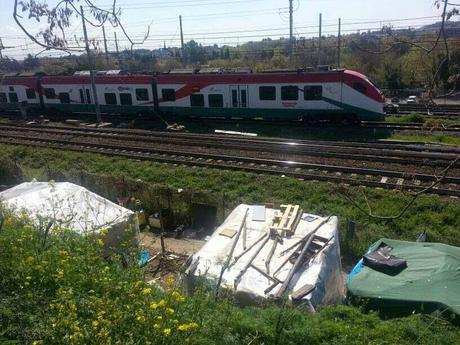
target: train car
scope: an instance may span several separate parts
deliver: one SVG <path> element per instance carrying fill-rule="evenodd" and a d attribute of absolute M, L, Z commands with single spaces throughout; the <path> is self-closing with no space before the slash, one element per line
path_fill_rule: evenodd
<path fill-rule="evenodd" d="M 95 78 L 97 97 L 102 113 L 111 114 L 129 114 L 154 113 L 156 94 L 155 96 L 154 80 L 152 75 L 97 75 Z M 41 88 L 44 98 L 43 107 L 51 111 L 68 112 L 94 112 L 94 99 L 90 75 L 77 75 L 75 76 L 46 76 L 40 79 Z"/>
<path fill-rule="evenodd" d="M 377 87 L 364 75 L 350 70 L 333 70 L 321 72 L 290 71 L 263 73 L 224 72 L 210 73 L 169 73 L 156 75 L 140 74 L 99 74 L 95 77 L 97 97 L 103 114 L 151 114 L 158 113 L 191 117 L 258 118 L 270 120 L 306 120 L 319 121 L 326 120 L 379 121 L 383 119 L 384 97 Z M 2 79 L 0 83 L 0 109 L 18 109 L 25 104 L 29 110 L 39 107 L 50 112 L 71 113 L 94 112 L 94 98 L 89 73 L 69 76 L 10 77 Z"/>
<path fill-rule="evenodd" d="M 7 76 L 0 79 L 0 110 L 4 110 L 8 111 L 21 109 L 21 107 L 31 109 L 40 109 L 41 105 L 38 80 L 37 77 L 31 76 Z"/>
<path fill-rule="evenodd" d="M 160 110 L 165 113 L 181 114 L 186 116 L 201 117 L 227 117 L 260 118 L 274 120 L 325 120 L 342 119 L 376 121 L 382 120 L 384 116 L 383 108 L 384 98 L 379 89 L 365 76 L 357 72 L 349 70 L 333 70 L 322 72 L 305 72 L 301 71 L 262 73 L 177 74 L 169 74 L 159 75 L 156 79 Z"/>

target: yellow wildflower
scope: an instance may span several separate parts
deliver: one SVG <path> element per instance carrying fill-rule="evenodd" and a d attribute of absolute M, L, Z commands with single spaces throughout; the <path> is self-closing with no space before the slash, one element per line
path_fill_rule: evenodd
<path fill-rule="evenodd" d="M 175 284 L 175 278 L 173 276 L 169 276 L 166 280 L 166 285 L 170 288 L 172 288 Z"/>
<path fill-rule="evenodd" d="M 165 328 L 163 331 L 166 336 L 169 336 L 171 333 L 171 329 L 169 328 Z"/>
<path fill-rule="evenodd" d="M 159 329 L 160 327 L 161 326 L 157 323 L 156 322 L 153 326 L 154 329 Z"/>
<path fill-rule="evenodd" d="M 170 308 L 167 308 L 166 311 L 166 313 L 171 315 L 174 314 L 174 309 Z"/>
<path fill-rule="evenodd" d="M 163 307 L 166 306 L 166 301 L 163 299 L 161 299 L 158 304 L 159 307 Z"/>
<path fill-rule="evenodd" d="M 144 295 L 148 295 L 151 294 L 152 290 L 151 288 L 145 288 L 142 290 L 142 294 Z"/>
<path fill-rule="evenodd" d="M 34 257 L 30 256 L 29 255 L 26 259 L 26 262 L 30 264 L 31 263 L 34 261 Z"/>
<path fill-rule="evenodd" d="M 99 323 L 97 320 L 93 320 L 92 323 L 92 327 L 95 329 L 98 327 Z"/>
<path fill-rule="evenodd" d="M 184 332 L 198 328 L 198 324 L 195 322 L 189 322 L 191 323 L 179 325 L 178 328 L 179 331 L 184 331 Z"/>
<path fill-rule="evenodd" d="M 97 239 L 97 244 L 101 247 L 105 246 L 104 245 L 104 241 L 101 239 Z"/>
<path fill-rule="evenodd" d="M 63 278 L 64 274 L 64 271 L 63 270 L 59 270 L 57 273 L 57 278 Z"/>
<path fill-rule="evenodd" d="M 185 297 L 180 294 L 179 292 L 175 291 L 173 291 L 171 295 L 172 298 L 178 302 L 183 302 L 185 301 Z"/>
<path fill-rule="evenodd" d="M 158 304 L 153 302 L 150 304 L 150 308 L 154 310 L 158 308 Z"/>

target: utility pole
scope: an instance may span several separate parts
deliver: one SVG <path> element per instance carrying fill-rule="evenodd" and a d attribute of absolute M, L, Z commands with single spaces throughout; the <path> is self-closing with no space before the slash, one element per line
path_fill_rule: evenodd
<path fill-rule="evenodd" d="M 338 33 L 337 50 L 337 67 L 340 68 L 341 62 L 341 18 L 339 18 L 338 23 Z"/>
<path fill-rule="evenodd" d="M 320 13 L 319 16 L 319 34 L 318 51 L 318 66 L 321 65 L 322 61 L 321 62 L 322 55 L 321 57 L 322 50 L 321 44 L 322 46 L 322 13 Z"/>
<path fill-rule="evenodd" d="M 107 45 L 106 35 L 104 26 L 102 26 L 103 37 L 104 41 L 105 52 L 106 58 L 107 68 L 109 65 L 109 55 Z"/>
<path fill-rule="evenodd" d="M 289 4 L 290 24 L 290 33 L 289 50 L 290 64 L 292 68 L 293 58 L 294 45 L 293 28 L 293 0 L 289 0 Z"/>
<path fill-rule="evenodd" d="M 182 65 L 184 69 L 186 66 L 186 61 L 185 50 L 184 43 L 183 32 L 182 21 L 182 17 L 180 14 L 179 18 L 180 24 L 180 31 L 181 45 L 182 61 Z"/>
<path fill-rule="evenodd" d="M 98 101 L 96 85 L 95 80 L 95 76 L 93 68 L 93 62 L 91 56 L 88 40 L 86 26 L 86 22 L 85 22 L 83 6 L 80 6 L 83 28 L 85 43 L 86 50 L 87 52 L 90 70 L 90 75 L 93 95 L 95 106 L 97 121 L 98 123 L 102 122 L 99 103 Z"/>
<path fill-rule="evenodd" d="M 122 67 L 119 54 L 119 49 L 118 45 L 117 36 L 116 32 L 114 32 L 114 36 L 116 48 L 116 54 L 120 70 L 121 68 L 122 70 Z"/>

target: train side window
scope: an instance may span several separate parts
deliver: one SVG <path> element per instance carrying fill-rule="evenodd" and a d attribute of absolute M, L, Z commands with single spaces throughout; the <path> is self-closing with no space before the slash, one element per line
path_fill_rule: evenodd
<path fill-rule="evenodd" d="M 0 103 L 7 103 L 7 98 L 6 93 L 2 92 L 1 94 L 0 92 Z"/>
<path fill-rule="evenodd" d="M 262 86 L 260 87 L 259 88 L 259 99 L 262 100 L 276 100 L 276 87 L 274 86 Z"/>
<path fill-rule="evenodd" d="M 204 107 L 204 95 L 202 94 L 192 94 L 190 97 L 190 101 L 191 107 Z"/>
<path fill-rule="evenodd" d="M 62 104 L 69 104 L 70 102 L 70 96 L 68 92 L 63 92 L 59 93 L 59 99 Z"/>
<path fill-rule="evenodd" d="M 17 93 L 13 92 L 12 92 L 8 93 L 8 94 L 10 102 L 11 103 L 16 103 L 18 102 L 18 98 Z"/>
<path fill-rule="evenodd" d="M 35 90 L 34 88 L 26 88 L 26 95 L 28 99 L 36 99 L 36 95 Z"/>
<path fill-rule="evenodd" d="M 55 89 L 53 88 L 46 88 L 44 89 L 45 97 L 48 99 L 55 99 L 56 97 Z"/>
<path fill-rule="evenodd" d="M 305 86 L 304 89 L 304 100 L 322 100 L 322 96 L 323 90 L 322 86 L 318 85 L 320 86 Z"/>
<path fill-rule="evenodd" d="M 84 104 L 85 103 L 83 89 L 79 89 L 80 101 L 81 104 Z"/>
<path fill-rule="evenodd" d="M 135 90 L 136 94 L 136 100 L 141 101 L 147 101 L 149 100 L 148 89 L 144 88 L 139 88 Z"/>
<path fill-rule="evenodd" d="M 120 93 L 120 104 L 123 105 L 132 105 L 132 95 L 128 93 Z"/>
<path fill-rule="evenodd" d="M 283 101 L 286 100 L 290 101 L 294 100 L 298 100 L 298 87 L 296 86 L 282 86 L 281 89 L 281 98 Z"/>
<path fill-rule="evenodd" d="M 210 94 L 208 95 L 209 107 L 216 108 L 222 108 L 223 106 L 223 95 L 221 94 Z"/>
<path fill-rule="evenodd" d="M 115 105 L 117 104 L 117 100 L 116 95 L 115 93 L 105 93 L 104 95 L 105 99 L 105 103 L 108 105 Z"/>
<path fill-rule="evenodd" d="M 175 101 L 176 99 L 175 93 L 175 89 L 162 89 L 162 97 L 164 101 Z"/>
<path fill-rule="evenodd" d="M 14 87 L 10 86 L 9 89 L 10 92 L 14 92 Z"/>
<path fill-rule="evenodd" d="M 354 89 L 363 94 L 365 94 L 367 93 L 367 89 L 365 85 L 363 83 L 359 82 L 354 82 L 353 85 L 353 89 Z"/>

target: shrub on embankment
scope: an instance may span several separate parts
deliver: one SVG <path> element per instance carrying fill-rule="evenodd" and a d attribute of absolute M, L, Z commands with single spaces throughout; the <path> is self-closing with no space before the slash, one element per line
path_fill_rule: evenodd
<path fill-rule="evenodd" d="M 373 313 L 367 314 L 358 308 L 346 306 L 334 306 L 325 308 L 314 314 L 309 314 L 300 307 L 281 309 L 275 306 L 239 308 L 227 298 L 216 301 L 203 290 L 192 296 L 185 296 L 171 281 L 163 292 L 144 283 L 144 272 L 136 263 L 137 249 L 126 245 L 117 253 L 108 258 L 102 256 L 102 235 L 84 237 L 63 229 L 53 229 L 48 233 L 30 225 L 27 218 L 16 218 L 2 211 L 5 219 L 0 232 L 0 344 L 79 344 L 83 345 L 102 344 L 268 344 L 449 344 L 460 343 L 460 332 L 440 315 L 412 315 L 408 317 L 383 320 Z"/>

